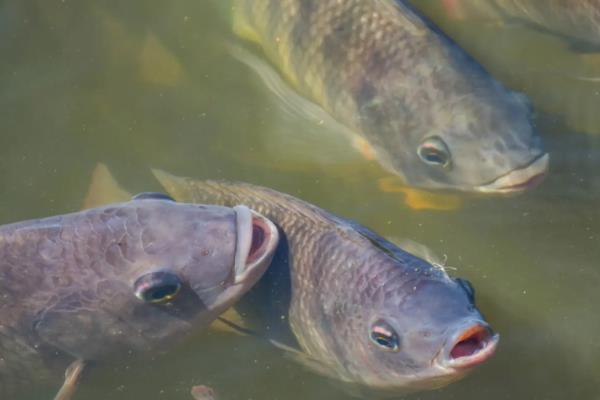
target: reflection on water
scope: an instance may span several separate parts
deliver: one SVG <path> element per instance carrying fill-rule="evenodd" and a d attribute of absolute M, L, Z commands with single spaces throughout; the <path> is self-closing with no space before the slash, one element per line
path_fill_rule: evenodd
<path fill-rule="evenodd" d="M 3 89 L 0 93 L 0 191 L 3 200 L 0 215 L 1 223 L 76 210 L 84 197 L 95 162 L 106 161 L 130 191 L 161 189 L 147 168 L 155 166 L 179 175 L 246 180 L 288 192 L 358 221 L 389 237 L 410 237 L 449 257 L 447 263 L 475 285 L 481 310 L 503 336 L 496 357 L 467 379 L 438 391 L 412 395 L 416 399 L 592 398 L 598 397 L 600 346 L 596 338 L 600 325 L 596 307 L 600 300 L 599 244 L 600 146 L 597 83 L 576 78 L 600 75 L 593 53 L 573 53 L 561 40 L 523 26 L 447 19 L 425 0 L 422 5 L 441 26 L 507 84 L 530 95 L 538 112 L 537 125 L 553 158 L 550 175 L 541 187 L 520 197 L 487 199 L 464 198 L 464 207 L 454 212 L 414 212 L 405 206 L 399 193 L 380 193 L 375 181 L 386 174 L 378 164 L 355 157 L 339 157 L 341 143 L 329 139 L 305 157 L 285 157 L 294 153 L 279 136 L 288 133 L 299 137 L 305 128 L 301 121 L 287 121 L 260 79 L 227 53 L 228 28 L 208 2 L 111 2 L 101 5 L 54 1 L 0 2 L 0 81 Z M 81 398 L 97 399 L 156 398 L 188 399 L 191 386 L 208 383 L 228 399 L 265 399 L 348 398 L 345 392 L 287 359 L 280 352 L 253 338 L 207 331 L 172 354 L 157 355 L 153 362 L 128 362 L 115 368 L 94 370 L 82 388 Z"/>

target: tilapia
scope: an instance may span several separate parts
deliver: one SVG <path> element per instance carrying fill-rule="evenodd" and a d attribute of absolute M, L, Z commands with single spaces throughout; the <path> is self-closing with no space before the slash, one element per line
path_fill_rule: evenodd
<path fill-rule="evenodd" d="M 238 35 L 258 44 L 266 56 L 291 86 L 349 129 L 363 152 L 373 156 L 386 168 L 402 178 L 407 185 L 429 189 L 447 189 L 486 193 L 505 193 L 522 191 L 541 181 L 548 169 L 549 157 L 544 151 L 539 136 L 532 126 L 530 106 L 524 95 L 509 90 L 493 78 L 475 61 L 438 29 L 411 8 L 406 1 L 375 0 L 233 0 L 233 28 Z"/>
<path fill-rule="evenodd" d="M 600 0 L 494 0 L 487 2 L 464 0 L 455 0 L 453 7 L 458 8 L 462 7 L 467 8 L 471 7 L 477 9 L 484 7 L 491 8 L 507 19 L 529 23 L 550 33 L 569 39 L 574 46 L 583 50 L 600 51 Z"/>
<path fill-rule="evenodd" d="M 246 322 L 240 329 L 260 330 L 272 338 L 273 343 L 316 371 L 346 384 L 351 388 L 395 395 L 408 391 L 437 388 L 460 378 L 473 367 L 482 363 L 494 353 L 499 339 L 475 305 L 473 288 L 466 280 L 450 277 L 442 267 L 434 265 L 403 250 L 360 224 L 334 215 L 322 209 L 286 194 L 250 184 L 195 180 L 177 177 L 155 169 L 155 175 L 169 194 L 182 201 L 228 205 L 233 204 L 246 204 L 274 222 L 280 231 L 280 242 L 271 266 L 258 284 L 235 306 Z"/>
<path fill-rule="evenodd" d="M 140 194 L 131 201 L 64 215 L 0 226 L 0 398 L 19 399 L 29 386 L 47 386 L 59 383 L 60 372 L 66 370 L 63 386 L 55 399 L 70 400 L 81 374 L 89 362 L 99 366 L 135 356 L 154 355 L 168 350 L 189 334 L 207 326 L 257 282 L 269 265 L 278 241 L 278 230 L 269 220 L 245 206 L 226 207 L 177 203 L 166 195 Z"/>

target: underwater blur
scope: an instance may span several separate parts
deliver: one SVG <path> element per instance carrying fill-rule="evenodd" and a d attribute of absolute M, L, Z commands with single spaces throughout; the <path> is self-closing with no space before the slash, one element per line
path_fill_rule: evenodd
<path fill-rule="evenodd" d="M 599 0 L 551 0 L 543 10 L 539 0 L 368 0 L 339 2 L 211 0 L 73 2 L 68 0 L 1 0 L 0 5 L 0 195 L 0 225 L 72 212 L 83 207 L 129 200 L 125 192 L 171 191 L 151 168 L 198 180 L 213 179 L 247 182 L 283 192 L 365 226 L 388 240 L 381 250 L 390 252 L 391 241 L 453 277 L 452 286 L 426 280 L 402 306 L 412 312 L 402 315 L 352 313 L 351 292 L 341 321 L 311 318 L 308 323 L 287 331 L 295 316 L 279 312 L 285 304 L 271 304 L 276 316 L 260 327 L 244 300 L 220 325 L 186 337 L 184 341 L 139 360 L 124 350 L 108 368 L 86 368 L 73 399 L 313 399 L 378 398 L 381 394 L 343 381 L 384 381 L 397 371 L 397 359 L 421 372 L 422 357 L 479 364 L 467 377 L 447 385 L 431 383 L 412 394 L 392 390 L 385 397 L 415 399 L 600 399 L 599 285 L 600 233 L 600 56 L 597 23 Z M 325 266 L 343 256 L 358 259 L 338 245 L 329 253 L 307 246 Z M 340 354 L 334 371 L 349 371 L 350 380 L 331 375 L 319 362 L 319 354 Z M 58 387 L 31 383 L 31 399 L 52 399 Z M 122 189 L 107 175 L 92 174 L 100 161 L 106 163 Z M 382 357 L 360 350 L 374 345 L 392 349 Z M 1 286 L 18 297 L 17 285 L 0 274 Z M 357 225 L 336 229 L 349 241 Z M 311 283 L 333 288 L 329 275 Z M 347 333 L 364 322 L 365 337 Z M 282 222 L 251 204 L 245 204 L 282 226 Z M 418 330 L 422 326 L 449 326 L 446 331 Z M 46 360 L 39 373 L 48 369 L 64 360 Z M 303 230 L 292 223 L 283 240 Z M 0 339 L 13 335 L 0 320 Z M 262 280 L 249 294 L 259 296 L 266 284 Z M 386 311 L 395 300 L 391 296 L 377 309 Z M 287 287 L 275 286 L 281 296 L 292 295 Z M 2 385 L 12 385 L 11 376 L 0 376 Z M 415 310 L 425 310 L 422 319 L 414 317 Z M 320 353 L 306 357 L 308 347 Z"/>

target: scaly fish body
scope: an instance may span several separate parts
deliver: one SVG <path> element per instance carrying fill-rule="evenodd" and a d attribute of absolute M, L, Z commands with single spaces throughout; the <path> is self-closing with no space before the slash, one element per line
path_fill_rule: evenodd
<path fill-rule="evenodd" d="M 0 326 L 0 397 L 15 399 L 30 386 L 50 384 L 74 360 L 99 363 L 168 350 L 183 336 L 206 326 L 250 288 L 268 267 L 277 238 L 276 230 L 268 220 L 244 207 L 234 208 L 183 204 L 146 195 L 132 201 L 60 216 L 0 226 Z M 82 364 L 67 377 L 75 382 Z"/>
<path fill-rule="evenodd" d="M 473 292 L 465 281 L 450 278 L 444 270 L 402 250 L 359 224 L 345 220 L 289 195 L 253 185 L 177 178 L 163 172 L 154 172 L 168 192 L 176 198 L 192 202 L 208 202 L 216 204 L 247 204 L 269 218 L 279 227 L 281 240 L 272 265 L 256 287 L 239 303 L 242 311 L 247 301 L 259 299 L 258 312 L 268 316 L 263 323 L 272 334 L 283 324 L 288 326 L 302 353 L 299 357 L 319 372 L 357 386 L 395 394 L 406 391 L 438 387 L 459 378 L 472 366 L 481 363 L 493 353 L 497 339 L 473 303 Z"/>
<path fill-rule="evenodd" d="M 241 36 L 258 43 L 271 61 L 299 92 L 319 105 L 336 119 L 369 143 L 380 162 L 411 185 L 437 189 L 454 189 L 492 193 L 524 190 L 546 173 L 548 159 L 530 122 L 528 104 L 524 96 L 509 91 L 496 81 L 462 50 L 402 1 L 380 0 L 235 0 L 233 10 L 234 30 Z"/>

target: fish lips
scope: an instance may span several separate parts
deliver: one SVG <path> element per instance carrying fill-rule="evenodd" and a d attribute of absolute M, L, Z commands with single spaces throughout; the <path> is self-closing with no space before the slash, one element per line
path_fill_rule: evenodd
<path fill-rule="evenodd" d="M 499 194 L 507 194 L 521 192 L 537 185 L 543 181 L 547 173 L 549 165 L 549 153 L 544 153 L 536 158 L 526 166 L 518 169 L 513 170 L 506 174 L 496 179 L 490 183 L 476 187 L 475 190 L 482 193 Z"/>
<path fill-rule="evenodd" d="M 472 321 L 462 326 L 447 342 L 438 357 L 437 363 L 450 373 L 464 372 L 486 361 L 495 353 L 499 340 L 499 334 L 493 332 L 489 325 L 483 321 Z"/>
<path fill-rule="evenodd" d="M 270 262 L 273 256 L 279 240 L 279 233 L 277 228 L 274 223 L 267 218 L 243 205 L 233 207 L 236 214 L 237 238 L 234 266 L 234 274 L 233 285 L 247 281 L 258 274 L 262 274 Z"/>

